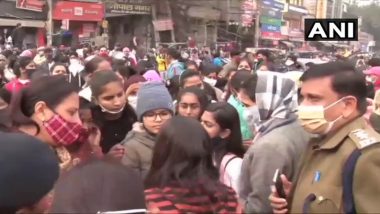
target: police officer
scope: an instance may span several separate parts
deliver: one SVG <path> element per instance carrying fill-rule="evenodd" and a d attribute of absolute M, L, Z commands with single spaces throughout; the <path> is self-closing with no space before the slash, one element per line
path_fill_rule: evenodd
<path fill-rule="evenodd" d="M 274 213 L 356 213 L 374 213 L 380 211 L 380 204 L 378 200 L 380 193 L 380 135 L 366 125 L 363 115 L 366 111 L 366 88 L 365 77 L 354 69 L 352 65 L 341 62 L 332 62 L 311 67 L 301 78 L 302 84 L 301 90 L 302 102 L 299 108 L 299 119 L 304 129 L 316 136 L 310 142 L 301 162 L 298 174 L 292 184 L 282 174 L 283 187 L 287 195 L 286 199 L 279 198 L 276 190 L 273 186 L 270 198 Z"/>

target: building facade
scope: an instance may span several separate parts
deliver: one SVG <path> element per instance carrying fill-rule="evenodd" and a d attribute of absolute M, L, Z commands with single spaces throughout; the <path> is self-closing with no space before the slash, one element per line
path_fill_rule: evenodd
<path fill-rule="evenodd" d="M 6 1 L 0 1 L 0 44 L 4 44 L 6 40 L 12 33 L 15 28 L 16 24 L 20 23 L 22 27 L 24 34 L 23 42 L 22 47 L 27 48 L 41 46 L 46 44 L 46 24 L 48 12 L 49 8 L 45 1 L 35 0 L 26 0 L 22 1 L 18 0 L 10 0 Z"/>

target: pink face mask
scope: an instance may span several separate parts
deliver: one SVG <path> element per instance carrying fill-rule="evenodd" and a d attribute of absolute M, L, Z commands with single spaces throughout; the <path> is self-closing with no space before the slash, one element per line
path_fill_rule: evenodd
<path fill-rule="evenodd" d="M 83 126 L 79 123 L 75 123 L 69 122 L 56 113 L 52 118 L 47 121 L 44 122 L 43 125 L 49 134 L 53 139 L 58 144 L 66 146 L 70 145 L 74 143 L 80 138 L 82 133 L 83 133 Z"/>

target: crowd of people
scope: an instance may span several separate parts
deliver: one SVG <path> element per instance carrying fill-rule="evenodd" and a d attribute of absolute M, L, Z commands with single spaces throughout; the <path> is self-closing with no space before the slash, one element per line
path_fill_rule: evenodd
<path fill-rule="evenodd" d="M 279 72 L 269 50 L 260 50 L 256 53 L 246 53 L 235 50 L 212 52 L 191 49 L 184 52 L 171 48 L 162 48 L 143 54 L 117 44 L 113 50 L 88 46 L 76 48 L 46 47 L 20 52 L 5 49 L 0 56 L 0 77 L 2 85 L 0 93 L 0 213 L 144 213 L 377 213 L 380 209 L 377 200 L 380 190 L 377 179 L 380 172 L 380 124 L 380 59 L 374 58 L 365 63 L 367 69 L 358 70 L 356 65 L 342 59 L 331 60 L 321 64 L 301 64 L 295 55 L 289 56 L 284 64 L 293 72 Z"/>

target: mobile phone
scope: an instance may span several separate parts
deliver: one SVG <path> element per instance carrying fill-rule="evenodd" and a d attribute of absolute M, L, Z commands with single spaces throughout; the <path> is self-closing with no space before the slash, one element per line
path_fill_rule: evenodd
<path fill-rule="evenodd" d="M 276 189 L 277 193 L 280 198 L 282 198 L 286 199 L 286 195 L 283 187 L 283 183 L 281 179 L 281 174 L 282 174 L 280 170 L 281 169 L 276 169 L 273 179 L 273 183 Z"/>

